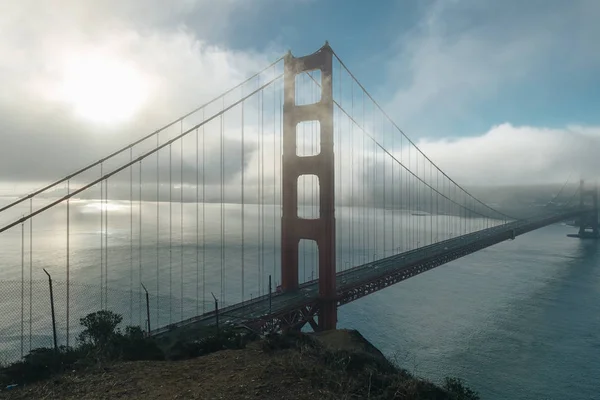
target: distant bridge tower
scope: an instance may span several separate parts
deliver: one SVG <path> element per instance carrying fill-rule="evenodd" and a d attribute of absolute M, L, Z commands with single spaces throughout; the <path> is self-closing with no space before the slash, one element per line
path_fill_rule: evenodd
<path fill-rule="evenodd" d="M 314 240 L 318 248 L 319 293 L 318 316 L 318 330 L 326 330 L 335 329 L 337 321 L 335 237 L 334 182 L 333 108 L 332 67 L 333 52 L 327 42 L 320 50 L 308 56 L 295 58 L 290 52 L 285 56 L 284 63 L 283 151 L 282 158 L 282 206 L 281 245 L 282 291 L 287 292 L 297 290 L 299 285 L 298 270 L 299 243 L 301 239 Z M 306 174 L 315 175 L 318 179 L 320 199 L 319 204 L 320 216 L 316 219 L 306 219 L 298 217 L 298 178 Z M 313 104 L 296 105 L 296 75 L 312 70 L 321 70 L 321 100 Z M 306 121 L 318 121 L 320 125 L 320 154 L 302 157 L 297 155 L 297 124 Z"/>
<path fill-rule="evenodd" d="M 579 238 L 587 238 L 591 237 L 596 238 L 600 237 L 599 224 L 599 217 L 598 210 L 599 212 L 598 201 L 598 189 L 596 185 L 593 189 L 585 190 L 584 181 L 580 180 L 580 208 L 584 208 L 587 197 L 591 198 L 592 204 L 592 211 L 581 216 L 580 221 L 580 228 L 578 234 Z"/>

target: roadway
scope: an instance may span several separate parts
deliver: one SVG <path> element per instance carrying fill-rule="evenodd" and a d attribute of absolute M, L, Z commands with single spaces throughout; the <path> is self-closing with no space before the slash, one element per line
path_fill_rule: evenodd
<path fill-rule="evenodd" d="M 511 222 L 449 239 L 338 272 L 336 280 L 338 304 L 341 305 L 393 284 L 482 249 L 548 225 L 572 218 L 584 212 L 577 208 L 567 211 Z M 245 302 L 236 304 L 219 310 L 219 324 L 224 325 L 237 325 L 270 317 L 276 317 L 308 305 L 315 304 L 318 300 L 318 280 L 301 284 L 297 292 L 273 293 L 271 297 L 271 303 L 269 307 L 269 294 Z M 171 332 L 194 330 L 216 324 L 216 315 L 214 311 L 151 331 L 152 336 L 162 336 Z M 388 277 L 394 277 L 391 281 Z"/>

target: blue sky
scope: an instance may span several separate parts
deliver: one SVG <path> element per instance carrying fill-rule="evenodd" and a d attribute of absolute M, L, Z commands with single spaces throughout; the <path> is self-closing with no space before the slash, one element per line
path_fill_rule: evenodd
<path fill-rule="evenodd" d="M 563 182 L 572 173 L 595 178 L 600 167 L 600 0 L 380 0 L 374 1 L 338 0 L 104 0 L 57 0 L 50 2 L 22 0 L 6 4 L 0 17 L 0 30 L 6 33 L 0 44 L 0 131 L 0 181 L 18 175 L 18 180 L 35 179 L 42 165 L 46 174 L 57 177 L 147 133 L 233 86 L 290 49 L 298 56 L 313 52 L 327 40 L 398 125 L 447 172 L 462 183 L 489 183 L 490 175 L 498 183 Z"/>
<path fill-rule="evenodd" d="M 268 1 L 250 2 L 233 12 L 226 33 L 216 30 L 212 39 L 216 42 L 240 50 L 253 48 L 260 52 L 273 45 L 291 49 L 297 56 L 312 52 L 327 39 L 360 79 L 398 118 L 398 123 L 417 136 L 437 137 L 471 135 L 479 134 L 494 125 L 504 123 L 560 128 L 571 124 L 600 125 L 600 59 L 598 19 L 600 15 L 600 5 L 598 1 L 530 0 L 525 2 L 512 0 L 494 1 L 456 0 L 442 1 L 384 1 L 370 2 L 348 1 Z M 446 107 L 447 103 L 432 98 L 414 115 L 411 111 L 404 122 L 402 105 L 410 100 L 392 101 L 399 90 L 410 86 L 416 74 L 411 68 L 430 71 L 422 79 L 436 80 L 434 69 L 439 69 L 442 76 L 455 82 L 441 85 L 438 97 L 454 97 L 452 107 Z M 436 66 L 431 64 L 445 60 L 450 63 L 454 76 L 446 76 L 444 62 Z M 481 87 L 470 87 L 469 73 Z M 194 26 L 194 15 L 187 16 L 188 25 Z M 422 54 L 414 46 L 425 49 Z M 457 92 L 456 97 L 447 91 Z"/>

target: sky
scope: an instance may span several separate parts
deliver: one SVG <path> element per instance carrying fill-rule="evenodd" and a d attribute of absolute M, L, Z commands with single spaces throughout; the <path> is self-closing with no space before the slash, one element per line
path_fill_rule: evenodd
<path fill-rule="evenodd" d="M 561 183 L 569 177 L 595 179 L 600 173 L 600 52 L 597 44 L 600 37 L 600 2 L 595 0 L 503 0 L 381 0 L 376 2 L 308 0 L 152 0 L 106 1 L 56 0 L 51 2 L 2 0 L 0 19 L 0 88 L 0 194 L 10 194 L 60 177 L 156 129 L 243 80 L 289 50 L 296 56 L 312 53 L 327 41 L 405 133 L 435 162 L 459 182 L 471 185 Z"/>

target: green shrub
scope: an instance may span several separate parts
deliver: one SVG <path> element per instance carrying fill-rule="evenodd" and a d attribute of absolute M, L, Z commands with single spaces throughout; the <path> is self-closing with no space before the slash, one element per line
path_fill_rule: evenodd
<path fill-rule="evenodd" d="M 292 330 L 282 333 L 273 332 L 266 335 L 262 343 L 262 347 L 263 351 L 270 352 L 278 350 L 308 348 L 321 348 L 320 344 L 313 338 L 300 332 Z"/>
<path fill-rule="evenodd" d="M 446 377 L 441 388 L 425 380 L 415 378 L 383 357 L 367 350 L 350 351 L 344 350 L 330 350 L 313 337 L 296 331 L 290 331 L 283 333 L 269 333 L 260 344 L 265 352 L 290 349 L 296 350 L 289 353 L 288 361 L 299 375 L 305 379 L 310 379 L 316 384 L 346 395 L 351 394 L 357 398 L 385 399 L 390 398 L 415 398 L 461 400 L 479 400 L 479 395 L 464 384 L 460 379 Z M 79 344 L 75 349 L 62 347 L 57 350 L 46 348 L 34 349 L 21 360 L 0 369 L 0 383 L 4 385 L 28 383 L 47 378 L 66 370 L 94 364 L 99 361 L 126 360 L 161 360 L 166 357 L 155 340 L 146 336 L 139 326 L 127 326 L 122 333 L 118 326 L 122 321 L 121 315 L 103 310 L 88 315 L 79 321 L 84 328 L 79 337 Z M 227 328 L 219 331 L 207 330 L 202 338 L 193 341 L 179 340 L 167 352 L 166 358 L 173 360 L 194 358 L 225 349 L 241 349 L 259 337 L 254 333 Z"/>
<path fill-rule="evenodd" d="M 45 379 L 63 370 L 72 368 L 77 362 L 81 355 L 77 350 L 62 347 L 57 350 L 46 348 L 40 348 L 34 349 L 21 360 L 7 366 L 0 370 L 0 382 L 5 385 L 16 383 L 20 384 Z"/>
<path fill-rule="evenodd" d="M 453 396 L 452 399 L 457 400 L 480 400 L 479 394 L 466 386 L 461 379 L 458 378 L 446 377 L 444 381 L 443 388 L 447 391 Z"/>
<path fill-rule="evenodd" d="M 303 379 L 309 379 L 314 385 L 326 388 L 337 394 L 342 398 L 369 398 L 375 400 L 396 398 L 442 400 L 478 400 L 479 396 L 458 379 L 446 378 L 444 387 L 440 387 L 427 380 L 416 378 L 405 370 L 395 365 L 381 355 L 368 349 L 346 350 L 334 350 L 326 347 L 312 337 L 299 332 L 290 331 L 282 334 L 273 333 L 267 335 L 261 344 L 264 351 L 269 353 L 281 350 L 291 350 L 283 358 L 285 365 Z"/>
<path fill-rule="evenodd" d="M 120 350 L 120 359 L 129 361 L 148 360 L 164 360 L 164 354 L 155 341 L 151 338 L 145 337 L 143 332 L 140 327 L 134 326 L 127 326 L 124 335 L 117 336 L 117 346 Z"/>
<path fill-rule="evenodd" d="M 119 359 L 132 361 L 139 360 L 159 360 L 164 359 L 164 355 L 153 339 L 145 337 L 141 328 L 137 326 L 126 326 L 124 335 L 118 327 L 122 320 L 122 316 L 111 311 L 106 310 L 102 310 L 97 312 L 89 314 L 80 320 L 81 325 L 85 327 L 84 331 L 79 335 L 80 344 L 81 349 L 84 350 L 88 357 L 92 357 L 96 359 L 111 360 L 115 360 Z"/>
<path fill-rule="evenodd" d="M 188 340 L 179 340 L 168 350 L 167 358 L 171 360 L 177 360 L 190 359 L 209 354 L 226 349 L 244 349 L 248 343 L 255 340 L 259 337 L 251 332 L 240 332 L 233 329 L 220 330 L 217 334 L 212 334 L 192 341 Z"/>
<path fill-rule="evenodd" d="M 96 312 L 88 314 L 86 317 L 80 319 L 80 324 L 85 328 L 79 336 L 79 341 L 84 344 L 89 344 L 93 346 L 102 348 L 108 346 L 115 336 L 120 334 L 120 333 L 117 327 L 122 321 L 122 316 L 111 311 L 105 310 L 101 310 Z"/>
<path fill-rule="evenodd" d="M 123 335 L 118 327 L 122 320 L 122 316 L 111 311 L 103 310 L 89 314 L 79 320 L 84 329 L 79 336 L 79 345 L 75 348 L 60 347 L 58 351 L 48 348 L 42 348 L 34 349 L 21 360 L 0 369 L 0 382 L 7 384 L 31 382 L 48 378 L 67 369 L 84 366 L 91 365 L 100 361 L 125 360 L 159 360 L 164 359 L 164 355 L 153 339 L 145 337 L 140 327 L 127 326 Z"/>

